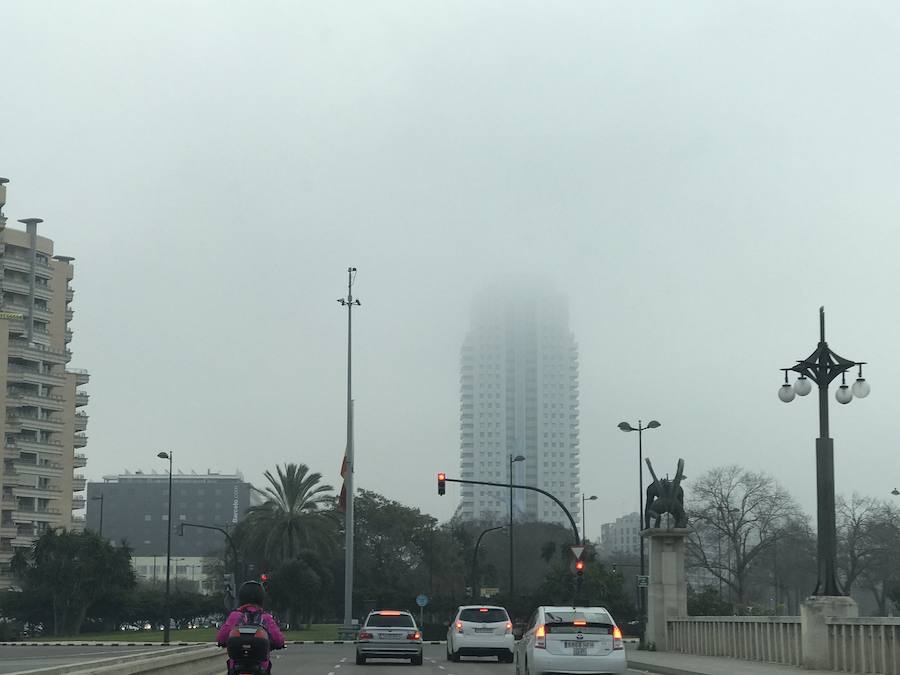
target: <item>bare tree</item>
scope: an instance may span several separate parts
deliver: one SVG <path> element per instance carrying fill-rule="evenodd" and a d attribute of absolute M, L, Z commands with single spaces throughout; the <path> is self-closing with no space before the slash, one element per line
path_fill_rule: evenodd
<path fill-rule="evenodd" d="M 881 502 L 878 507 L 867 528 L 867 537 L 870 541 L 871 553 L 867 564 L 860 575 L 861 584 L 871 592 L 878 605 L 880 615 L 887 614 L 887 603 L 897 587 L 900 587 L 900 567 L 896 564 L 900 556 L 900 509 L 891 504 Z"/>
<path fill-rule="evenodd" d="M 688 545 L 692 564 L 703 569 L 730 589 L 736 602 L 742 605 L 747 598 L 747 582 L 755 562 L 775 546 L 788 524 L 806 518 L 790 494 L 770 475 L 748 471 L 736 464 L 712 469 L 692 484 L 688 504 L 688 512 L 693 531 Z"/>
<path fill-rule="evenodd" d="M 881 544 L 880 537 L 876 536 L 881 529 L 879 523 L 883 515 L 883 505 L 871 497 L 864 497 L 855 493 L 848 499 L 838 495 L 836 504 L 838 547 L 838 568 L 841 573 L 845 592 L 849 593 L 860 576 L 865 574 L 879 553 Z"/>

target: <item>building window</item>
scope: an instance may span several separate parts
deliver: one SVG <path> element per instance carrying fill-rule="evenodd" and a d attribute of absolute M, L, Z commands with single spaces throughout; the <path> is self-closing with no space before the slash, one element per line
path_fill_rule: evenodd
<path fill-rule="evenodd" d="M 144 520 L 149 522 L 150 521 L 152 520 L 152 516 L 148 514 L 147 513 L 144 517 Z"/>

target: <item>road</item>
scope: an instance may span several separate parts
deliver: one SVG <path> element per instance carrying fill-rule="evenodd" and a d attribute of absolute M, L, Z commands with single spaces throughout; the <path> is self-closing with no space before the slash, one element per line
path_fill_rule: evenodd
<path fill-rule="evenodd" d="M 352 645 L 289 645 L 286 650 L 273 652 L 273 675 L 299 674 L 306 675 L 514 675 L 514 666 L 510 664 L 498 664 L 495 659 L 464 659 L 458 663 L 449 663 L 445 658 L 446 650 L 443 645 L 425 645 L 423 666 L 411 666 L 407 661 L 375 660 L 364 666 L 356 666 L 354 658 L 356 648 Z M 44 647 L 0 647 L 0 673 L 12 673 L 41 668 L 69 664 L 76 664 L 138 652 L 156 652 L 160 647 L 92 647 L 48 646 Z M 629 674 L 642 675 L 643 671 L 629 670 Z M 222 674 L 225 675 L 224 652 Z"/>
<path fill-rule="evenodd" d="M 446 662 L 446 648 L 442 645 L 426 645 L 424 651 L 424 665 L 412 667 L 407 661 L 375 660 L 364 666 L 356 666 L 355 661 L 355 647 L 351 645 L 288 645 L 287 649 L 274 653 L 273 675 L 299 674 L 306 675 L 514 675 L 514 666 L 510 664 L 500 664 L 494 659 L 464 659 L 457 663 Z M 628 670 L 630 674 L 640 675 L 642 671 Z"/>
<path fill-rule="evenodd" d="M 28 646 L 0 646 L 0 673 L 11 673 L 54 666 L 83 663 L 95 660 L 111 658 L 137 652 L 143 652 L 147 653 L 157 651 L 161 647 L 97 647 L 63 646 L 32 647 Z"/>

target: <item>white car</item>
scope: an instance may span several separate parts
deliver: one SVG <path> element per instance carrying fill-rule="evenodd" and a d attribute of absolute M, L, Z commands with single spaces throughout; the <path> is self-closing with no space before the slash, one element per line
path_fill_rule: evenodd
<path fill-rule="evenodd" d="M 497 606 L 471 605 L 458 608 L 448 628 L 447 639 L 447 659 L 451 661 L 459 661 L 461 656 L 496 656 L 499 662 L 512 663 L 515 644 L 512 624 L 505 608 Z"/>
<path fill-rule="evenodd" d="M 517 675 L 542 675 L 546 673 L 577 675 L 584 673 L 620 675 L 626 673 L 627 665 L 621 631 L 608 611 L 601 607 L 561 607 L 541 606 L 536 609 L 527 623 L 521 640 L 516 644 L 515 665 Z"/>

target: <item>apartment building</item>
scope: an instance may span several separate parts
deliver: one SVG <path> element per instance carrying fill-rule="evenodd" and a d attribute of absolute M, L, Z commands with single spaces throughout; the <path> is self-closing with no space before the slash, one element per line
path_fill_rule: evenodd
<path fill-rule="evenodd" d="M 0 465 L 0 586 L 9 585 L 9 563 L 17 547 L 28 547 L 48 528 L 83 528 L 83 517 L 72 513 L 85 509 L 85 478 L 75 472 L 87 463 L 82 450 L 86 444 L 87 415 L 83 411 L 89 396 L 80 388 L 90 380 L 86 371 L 67 368 L 72 356 L 69 346 L 71 341 L 73 258 L 55 254 L 53 241 L 38 234 L 39 218 L 20 219 L 23 229 L 8 227 L 5 212 L 7 179 L 0 179 L 0 379 L 5 415 L 0 416 L 0 436 L 4 438 L 3 461 Z"/>
<path fill-rule="evenodd" d="M 617 554 L 627 556 L 638 556 L 640 552 L 640 536 L 641 518 L 636 511 L 617 518 L 614 522 L 604 523 L 601 527 L 601 547 L 606 554 Z"/>
<path fill-rule="evenodd" d="M 474 304 L 471 327 L 462 347 L 460 382 L 460 474 L 463 479 L 497 482 L 513 481 L 547 490 L 565 504 L 576 520 L 581 519 L 578 390 L 578 347 L 569 328 L 567 302 L 562 295 L 542 288 L 514 289 L 497 288 L 482 294 Z M 460 485 L 461 501 L 456 514 L 464 520 L 502 521 L 509 515 L 509 492 L 506 488 Z M 568 524 L 566 516 L 553 501 L 533 491 L 518 490 L 514 492 L 513 509 L 517 519 Z"/>

